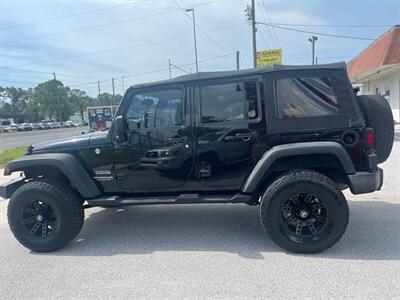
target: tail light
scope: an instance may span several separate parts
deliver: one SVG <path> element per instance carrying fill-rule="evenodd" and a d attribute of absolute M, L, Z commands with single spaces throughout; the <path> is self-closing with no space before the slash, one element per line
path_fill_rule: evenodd
<path fill-rule="evenodd" d="M 367 133 L 367 145 L 368 149 L 373 149 L 374 147 L 374 132 L 373 128 L 368 128 L 366 129 Z"/>

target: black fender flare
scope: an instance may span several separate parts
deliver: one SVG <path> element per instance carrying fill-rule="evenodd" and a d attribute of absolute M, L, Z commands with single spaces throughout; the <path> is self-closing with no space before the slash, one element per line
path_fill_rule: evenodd
<path fill-rule="evenodd" d="M 314 154 L 316 155 L 321 154 L 330 154 L 337 157 L 343 169 L 346 174 L 354 174 L 356 171 L 349 155 L 343 146 L 339 142 L 325 141 L 319 142 L 301 142 L 275 146 L 268 150 L 257 163 L 250 174 L 242 187 L 242 191 L 245 193 L 253 193 L 262 179 L 264 175 L 272 165 L 276 161 L 281 158 L 294 156 Z"/>
<path fill-rule="evenodd" d="M 84 198 L 92 198 L 100 195 L 101 192 L 89 174 L 76 157 L 71 154 L 63 153 L 50 153 L 48 154 L 38 154 L 23 156 L 22 158 L 16 159 L 8 163 L 4 171 L 4 175 L 9 175 L 13 172 L 20 171 L 37 166 L 48 165 L 56 167 L 59 171 L 65 175 L 71 183 Z"/>

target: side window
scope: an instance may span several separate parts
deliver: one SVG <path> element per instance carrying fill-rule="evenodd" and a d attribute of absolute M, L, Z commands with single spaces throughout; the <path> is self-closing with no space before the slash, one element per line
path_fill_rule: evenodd
<path fill-rule="evenodd" d="M 298 78 L 292 78 L 278 79 L 276 82 L 276 102 L 278 117 L 280 119 L 301 118 L 338 115 L 338 102 L 334 90 L 332 81 L 330 77 L 308 77 Z"/>
<path fill-rule="evenodd" d="M 246 119 L 256 119 L 258 115 L 257 102 L 257 83 L 254 81 L 249 81 L 247 82 L 242 82 L 205 86 L 200 89 L 201 105 L 201 119 L 202 123 L 224 122 L 228 121 Z"/>
<path fill-rule="evenodd" d="M 173 89 L 169 90 L 164 90 L 142 93 L 133 95 L 130 105 L 126 114 L 126 120 L 133 120 L 139 123 L 140 128 L 151 128 L 168 127 L 182 125 L 182 109 L 183 95 L 181 90 L 177 89 Z"/>

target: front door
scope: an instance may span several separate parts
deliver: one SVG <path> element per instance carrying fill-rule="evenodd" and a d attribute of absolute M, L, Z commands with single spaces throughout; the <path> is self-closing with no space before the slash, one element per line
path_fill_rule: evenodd
<path fill-rule="evenodd" d="M 118 169 L 118 183 L 126 190 L 133 192 L 152 192 L 173 190 L 182 186 L 187 180 L 192 167 L 192 137 L 190 123 L 190 118 L 185 118 L 185 90 L 183 86 L 165 86 L 136 90 L 130 97 L 130 103 L 125 114 L 128 130 L 127 134 L 128 140 L 126 147 L 130 158 L 130 163 Z"/>

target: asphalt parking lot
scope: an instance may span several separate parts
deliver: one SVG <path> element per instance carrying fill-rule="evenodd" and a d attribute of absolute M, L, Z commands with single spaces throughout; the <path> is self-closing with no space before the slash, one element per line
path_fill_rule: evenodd
<path fill-rule="evenodd" d="M 90 208 L 86 212 L 86 220 L 82 231 L 73 243 L 60 251 L 46 254 L 35 254 L 19 245 L 9 231 L 6 219 L 7 201 L 0 201 L 0 298 L 159 298 L 228 298 L 233 299 L 264 298 L 311 298 L 400 299 L 400 142 L 396 142 L 390 159 L 382 165 L 385 172 L 384 188 L 380 191 L 372 194 L 354 196 L 346 192 L 350 207 L 350 221 L 348 229 L 341 241 L 332 248 L 318 255 L 296 255 L 286 252 L 274 245 L 264 233 L 260 224 L 258 207 L 251 207 L 243 205 L 193 205 L 129 207 L 121 209 Z"/>

